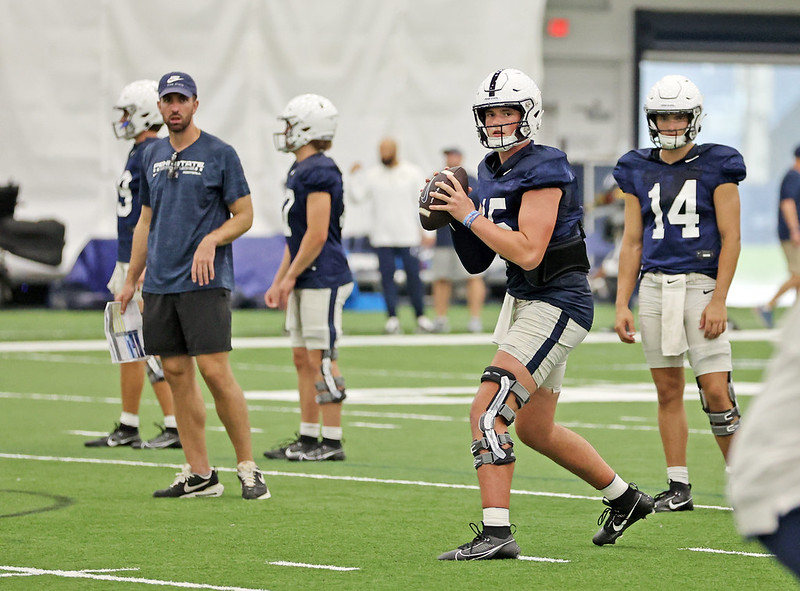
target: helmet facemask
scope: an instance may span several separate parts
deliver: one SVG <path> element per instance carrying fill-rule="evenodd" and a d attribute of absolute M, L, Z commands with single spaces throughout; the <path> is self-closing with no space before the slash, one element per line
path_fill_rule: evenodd
<path fill-rule="evenodd" d="M 273 133 L 273 139 L 276 149 L 283 152 L 293 152 L 314 140 L 332 141 L 334 136 L 338 120 L 338 112 L 333 104 L 326 98 L 318 95 L 304 94 L 294 98 L 289 102 L 278 120 L 284 122 L 285 126 L 284 131 Z"/>
<path fill-rule="evenodd" d="M 540 126 L 542 117 L 541 94 L 533 80 L 519 70 L 511 69 L 503 69 L 490 74 L 479 87 L 473 107 L 473 113 L 480 142 L 484 147 L 497 151 L 506 151 L 533 138 Z M 513 135 L 497 137 L 490 134 L 485 122 L 485 113 L 488 108 L 513 108 L 522 114 Z"/>
<path fill-rule="evenodd" d="M 650 138 L 657 147 L 668 150 L 678 149 L 693 141 L 701 129 L 701 122 L 704 117 L 703 110 L 703 98 L 698 88 L 689 80 L 682 76 L 670 75 L 662 78 L 649 91 L 644 107 Z M 688 116 L 688 124 L 684 133 L 678 135 L 666 134 L 659 131 L 656 121 L 657 115 L 684 114 Z"/>
<path fill-rule="evenodd" d="M 119 139 L 134 139 L 141 133 L 150 129 L 155 126 L 163 125 L 163 119 L 158 107 L 157 82 L 149 80 L 140 80 L 130 84 L 123 89 L 118 100 L 114 106 L 114 110 L 127 114 L 127 118 L 122 115 L 112 123 L 115 135 Z"/>

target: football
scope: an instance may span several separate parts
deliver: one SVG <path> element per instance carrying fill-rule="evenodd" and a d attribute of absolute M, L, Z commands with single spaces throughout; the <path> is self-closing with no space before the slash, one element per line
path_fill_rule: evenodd
<path fill-rule="evenodd" d="M 444 226 L 451 222 L 453 218 L 449 212 L 445 211 L 430 210 L 430 206 L 436 204 L 445 204 L 442 200 L 430 195 L 431 192 L 438 192 L 442 191 L 436 185 L 437 182 L 443 182 L 452 187 L 454 186 L 450 175 L 454 176 L 460 183 L 464 190 L 468 192 L 468 179 L 466 171 L 462 167 L 457 166 L 437 174 L 428 182 L 422 190 L 419 198 L 419 211 L 420 223 L 425 230 L 435 230 Z"/>

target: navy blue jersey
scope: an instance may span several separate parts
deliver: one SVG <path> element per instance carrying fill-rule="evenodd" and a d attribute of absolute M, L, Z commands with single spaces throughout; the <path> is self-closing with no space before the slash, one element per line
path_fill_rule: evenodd
<path fill-rule="evenodd" d="M 780 189 L 780 202 L 787 199 L 795 201 L 798 213 L 800 214 L 800 172 L 792 168 L 787 172 L 782 181 Z M 778 219 L 778 232 L 779 240 L 784 241 L 790 240 L 790 232 L 782 213 L 779 208 Z"/>
<path fill-rule="evenodd" d="M 250 193 L 239 158 L 233 148 L 211 134 L 202 131 L 199 138 L 192 144 L 177 154 L 175 162 L 171 164 L 171 158 L 175 152 L 167 137 L 152 143 L 142 153 L 142 167 L 143 173 L 140 194 L 142 205 L 153 208 L 148 243 L 147 269 L 143 290 L 150 293 L 175 293 L 223 287 L 232 291 L 234 287 L 232 243 L 217 247 L 214 261 L 215 277 L 209 284 L 201 286 L 191 281 L 191 270 L 194 254 L 201 240 L 208 234 L 221 226 L 231 216 L 228 206 Z M 171 167 L 177 172 L 176 178 L 170 178 L 169 171 Z"/>
<path fill-rule="evenodd" d="M 715 143 L 693 146 L 682 160 L 671 165 L 661 161 L 657 147 L 630 151 L 619 159 L 613 174 L 622 191 L 637 197 L 641 208 L 643 224 L 642 255 L 642 272 L 660 272 L 671 274 L 697 272 L 716 277 L 721 242 L 713 199 L 715 188 L 726 183 L 738 183 L 745 178 L 746 170 L 742 155 L 733 148 Z"/>
<path fill-rule="evenodd" d="M 129 153 L 125 168 L 118 182 L 117 189 L 118 202 L 117 207 L 117 233 L 118 237 L 117 262 L 129 263 L 132 246 L 133 233 L 141 212 L 141 201 L 139 197 L 139 188 L 141 180 L 141 154 L 145 147 L 159 138 L 149 137 L 143 141 L 133 145 Z"/>
<path fill-rule="evenodd" d="M 497 153 L 489 153 L 481 163 L 478 170 L 478 193 L 480 197 L 482 214 L 495 224 L 514 231 L 519 231 L 518 218 L 523 196 L 527 191 L 548 188 L 558 188 L 563 190 L 550 245 L 580 234 L 579 223 L 583 214 L 575 176 L 565 154 L 556 148 L 535 144 L 531 142 L 501 165 Z M 590 330 L 593 320 L 593 301 L 586 274 L 581 272 L 568 272 L 539 287 L 535 287 L 526 280 L 522 269 L 514 263 L 507 262 L 506 276 L 508 293 L 519 299 L 544 301 L 560 309 L 586 330 Z"/>
<path fill-rule="evenodd" d="M 452 247 L 453 243 L 451 232 L 448 225 L 446 225 L 436 230 L 436 247 Z M 478 186 L 477 179 L 470 175 L 468 175 L 468 187 L 470 187 L 474 190 L 468 194 L 475 204 L 477 209 L 480 202 L 478 191 Z M 468 190 L 466 186 L 464 190 Z M 456 223 L 454 219 L 452 223 Z"/>
<path fill-rule="evenodd" d="M 328 193 L 331 199 L 331 211 L 326 242 L 316 260 L 300 274 L 295 283 L 295 288 L 329 288 L 341 286 L 352 281 L 352 277 L 342 243 L 341 232 L 343 222 L 344 206 L 342 175 L 334 161 L 323 153 L 320 152 L 292 165 L 288 174 L 285 189 L 285 198 L 283 206 L 284 232 L 292 261 L 296 257 L 302 240 L 307 231 L 307 204 L 309 194 L 317 192 Z"/>

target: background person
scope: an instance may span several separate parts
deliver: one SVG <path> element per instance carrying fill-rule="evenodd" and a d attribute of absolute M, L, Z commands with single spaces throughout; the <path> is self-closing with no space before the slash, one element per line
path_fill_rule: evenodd
<path fill-rule="evenodd" d="M 444 333 L 451 331 L 448 314 L 454 287 L 463 283 L 466 287 L 466 298 L 469 315 L 468 330 L 474 334 L 484 331 L 481 316 L 486 296 L 486 286 L 482 275 L 472 275 L 466 272 L 455 253 L 449 225 L 436 230 L 431 264 L 432 296 L 435 315 L 433 332 Z M 457 148 L 451 147 L 442 151 L 445 156 L 445 167 L 450 168 L 462 165 L 462 152 Z M 473 176 L 468 175 L 468 181 L 472 191 L 469 195 L 474 203 L 478 204 L 477 181 Z"/>
<path fill-rule="evenodd" d="M 338 111 L 326 97 L 305 93 L 292 99 L 278 118 L 286 124 L 284 130 L 274 136 L 277 150 L 294 153 L 295 161 L 287 175 L 283 216 L 286 241 L 282 262 L 264 298 L 268 307 L 286 310 L 286 327 L 289 333 L 298 381 L 301 421 L 297 439 L 264 453 L 266 458 L 313 461 L 346 459 L 342 444 L 341 410 L 345 395 L 344 380 L 338 368 L 336 343 L 341 333 L 342 309 L 353 288 L 353 280 L 342 244 L 341 232 L 344 213 L 343 177 L 335 162 L 323 153 L 331 147 L 338 119 Z M 322 424 L 320 442 L 320 415 Z"/>
<path fill-rule="evenodd" d="M 205 434 L 206 412 L 203 396 L 195 376 L 198 368 L 213 397 L 217 412 L 236 451 L 238 475 L 244 499 L 265 499 L 271 495 L 253 459 L 249 418 L 244 395 L 231 370 L 229 355 L 231 348 L 231 292 L 234 286 L 232 242 L 252 226 L 253 212 L 248 185 L 235 149 L 195 125 L 193 118 L 199 105 L 196 84 L 189 74 L 169 72 L 159 80 L 159 108 L 170 135 L 155 142 L 144 151 L 142 159 L 143 181 L 141 187 L 142 212 L 134 233 L 130 267 L 119 299 L 124 310 L 134 295 L 138 279 L 147 266 L 143 289 L 144 304 L 143 331 L 146 353 L 161 356 L 165 374 L 173 392 L 178 428 L 187 462 L 170 487 L 153 492 L 155 497 L 221 496 L 224 488 L 208 461 Z"/>
<path fill-rule="evenodd" d="M 651 139 L 656 147 L 630 151 L 619 159 L 613 174 L 625 196 L 625 221 L 619 260 L 615 329 L 622 343 L 635 343 L 635 324 L 629 303 L 640 273 L 639 312 L 643 348 L 657 392 L 659 429 L 666 461 L 669 488 L 656 496 L 656 512 L 693 510 L 693 503 L 687 463 L 688 424 L 684 404 L 684 358 L 686 353 L 699 386 L 702 407 L 708 417 L 714 437 L 725 459 L 739 423 L 739 411 L 733 389 L 731 350 L 727 328 L 726 300 L 740 253 L 740 209 L 738 185 L 746 176 L 745 164 L 738 150 L 719 144 L 694 144 L 703 116 L 703 98 L 698 88 L 684 76 L 668 75 L 651 87 L 644 106 Z"/>
<path fill-rule="evenodd" d="M 119 120 L 114 123 L 114 131 L 117 139 L 134 140 L 126 165 L 117 187 L 117 216 L 118 222 L 117 261 L 107 287 L 115 297 L 122 289 L 129 264 L 134 230 L 141 211 L 139 188 L 141 180 L 141 153 L 149 145 L 158 139 L 157 133 L 164 122 L 158 108 L 157 82 L 150 80 L 138 80 L 127 85 L 122 91 L 114 107 L 120 114 Z M 88 447 L 103 447 L 130 446 L 137 448 L 181 448 L 173 407 L 172 393 L 165 379 L 160 359 L 151 356 L 147 360 L 119 364 L 122 407 L 119 423 L 110 434 L 84 443 Z M 143 442 L 139 434 L 139 410 L 144 381 L 146 372 L 164 416 L 164 426 L 158 436 Z M 137 284 L 133 298 L 142 309 L 141 285 Z"/>
<path fill-rule="evenodd" d="M 369 241 L 378 258 L 382 289 L 388 316 L 385 326 L 386 334 L 398 334 L 402 332 L 397 314 L 398 288 L 395 282 L 396 258 L 401 259 L 406 278 L 406 285 L 416 319 L 417 330 L 421 332 L 433 332 L 433 322 L 424 315 L 424 288 L 420 275 L 420 263 L 418 253 L 422 237 L 418 219 L 418 205 L 419 193 L 425 177 L 417 166 L 409 162 L 399 160 L 396 140 L 385 137 L 379 144 L 380 163 L 362 172 L 358 163 L 351 168 L 351 195 L 354 202 L 367 202 L 371 205 Z"/>
<path fill-rule="evenodd" d="M 771 329 L 774 325 L 774 310 L 781 296 L 792 288 L 796 291 L 796 298 L 800 291 L 800 145 L 794 149 L 795 164 L 786 172 L 781 184 L 779 204 L 778 223 L 778 235 L 787 263 L 790 276 L 779 288 L 770 301 L 766 304 L 757 308 L 757 312 L 765 326 Z"/>

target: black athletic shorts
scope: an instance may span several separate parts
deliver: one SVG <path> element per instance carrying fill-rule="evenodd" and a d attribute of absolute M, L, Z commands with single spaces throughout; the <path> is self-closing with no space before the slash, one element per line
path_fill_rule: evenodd
<path fill-rule="evenodd" d="M 188 355 L 193 356 L 231 351 L 231 293 L 224 287 L 171 294 L 160 294 L 144 293 L 143 333 L 146 354 L 167 357 L 179 355 Z"/>

